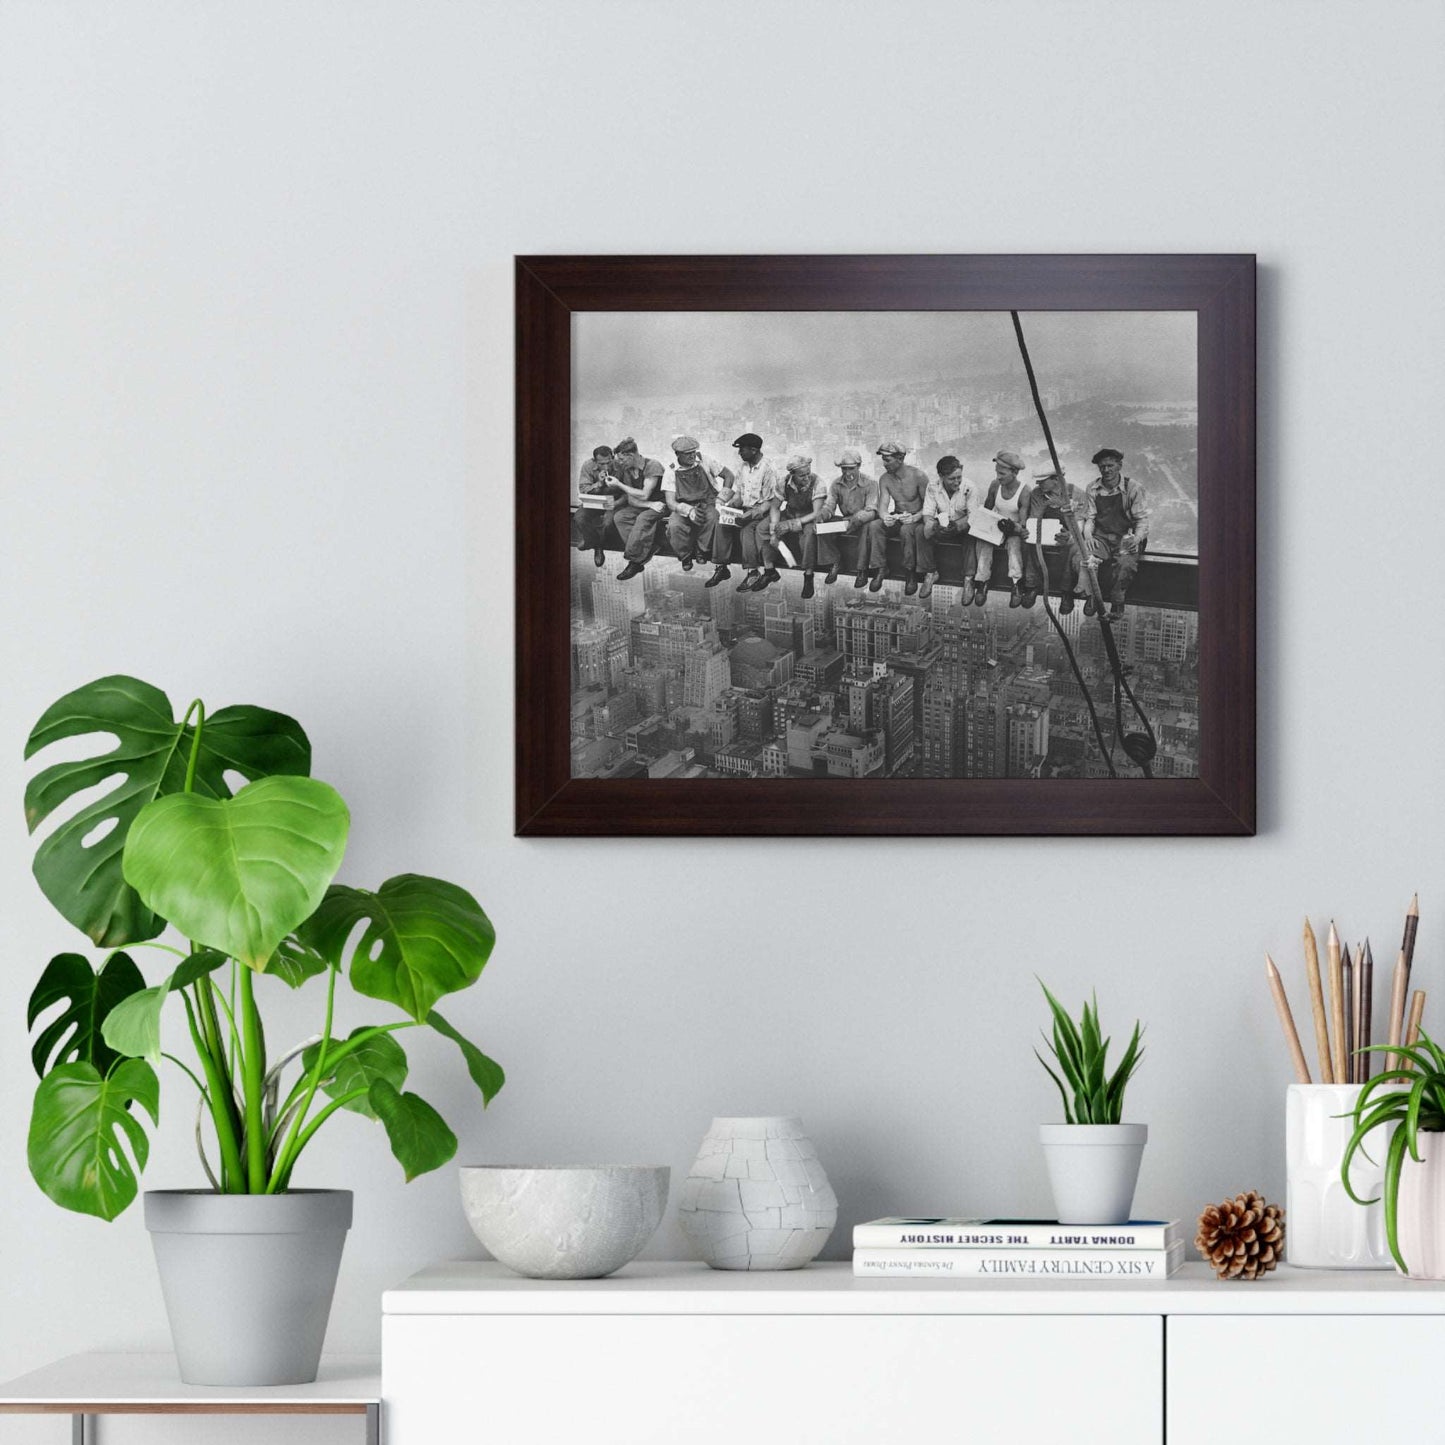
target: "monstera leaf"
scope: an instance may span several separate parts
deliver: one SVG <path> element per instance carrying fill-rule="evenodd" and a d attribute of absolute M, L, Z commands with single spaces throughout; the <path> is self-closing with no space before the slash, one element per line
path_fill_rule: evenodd
<path fill-rule="evenodd" d="M 158 1067 L 161 1059 L 160 1023 L 164 1005 L 170 994 L 213 972 L 226 962 L 226 956 L 215 950 L 201 950 L 187 958 L 163 984 L 135 992 L 118 1004 L 105 1019 L 102 1032 L 105 1043 L 119 1056 L 145 1059 L 153 1066 Z"/>
<path fill-rule="evenodd" d="M 461 1034 L 433 1009 L 425 1020 L 429 1026 L 456 1044 L 462 1053 L 470 1076 L 481 1092 L 485 1107 L 500 1090 L 505 1082 L 505 1074 L 501 1067 Z"/>
<path fill-rule="evenodd" d="M 301 930 L 302 937 L 336 966 L 341 968 L 347 940 L 360 923 L 367 925 L 351 953 L 350 978 L 353 986 L 364 995 L 396 1004 L 418 1022 L 424 1022 L 438 998 L 476 983 L 492 949 L 496 937 L 488 917 L 470 893 L 453 884 L 420 875 L 404 874 L 388 880 L 375 892 L 338 885 L 331 887 L 320 907 Z"/>
<path fill-rule="evenodd" d="M 391 1034 L 379 1034 L 359 1044 L 332 1068 L 328 1065 L 328 1077 L 320 1086 L 329 1097 L 336 1099 L 360 1089 L 368 1089 L 376 1079 L 385 1079 L 395 1091 L 400 1089 L 408 1074 L 408 1062 L 404 1050 Z M 348 1101 L 343 1107 L 373 1119 L 378 1117 L 366 1095 Z M 303 1055 L 303 1068 L 309 1071 L 314 1068 L 319 1057 L 319 1045 L 312 1045 Z M 351 1038 L 367 1030 L 361 1028 L 353 1031 Z M 336 1047 L 348 1041 L 332 1041 Z"/>
<path fill-rule="evenodd" d="M 108 1015 L 126 999 L 145 988 L 145 980 L 128 954 L 114 953 L 97 972 L 83 956 L 65 952 L 51 959 L 32 993 L 27 1012 L 27 1028 L 33 1028 L 38 1018 L 57 1003 L 65 1002 L 68 1006 L 42 1030 L 32 1046 L 32 1062 L 42 1078 L 51 1067 L 72 1062 L 89 1063 L 104 1074 L 116 1060 L 117 1054 L 104 1042 L 102 1030 Z"/>
<path fill-rule="evenodd" d="M 293 934 L 282 940 L 265 969 L 267 974 L 278 978 L 293 989 L 299 988 L 311 978 L 323 973 L 331 966 L 326 958 L 319 954 L 297 935 Z"/>
<path fill-rule="evenodd" d="M 32 869 L 43 892 L 61 914 L 101 946 L 112 947 L 155 937 L 166 924 L 128 886 L 122 871 L 122 855 L 130 827 L 143 807 L 156 798 L 182 792 L 195 729 L 175 721 L 171 703 L 160 689 L 125 675 L 98 679 L 56 701 L 37 722 L 24 749 L 27 760 L 58 740 L 100 734 L 114 736 L 115 747 L 78 761 L 58 763 L 37 772 L 25 790 L 26 820 L 32 832 L 73 796 L 115 778 L 115 785 L 58 826 L 38 847 Z M 310 744 L 299 724 L 285 715 L 247 705 L 218 710 L 204 722 L 193 787 L 201 797 L 229 798 L 226 770 L 249 778 L 310 773 Z"/>
<path fill-rule="evenodd" d="M 193 940 L 233 957 L 254 970 L 262 971 L 282 940 L 315 910 L 343 859 L 350 818 L 344 801 L 329 785 L 306 777 L 271 777 L 249 784 L 228 800 L 179 793 L 149 803 L 132 825 L 124 853 L 125 876 L 145 904 Z"/>
<path fill-rule="evenodd" d="M 374 1113 L 385 1126 L 393 1154 L 402 1165 L 407 1182 L 446 1163 L 456 1154 L 458 1140 L 435 1109 L 414 1093 L 401 1093 L 386 1078 L 376 1078 L 371 1085 L 369 1102 Z"/>
<path fill-rule="evenodd" d="M 28 1141 L 28 1161 L 31 1174 L 46 1195 L 64 1208 L 112 1220 L 132 1202 L 138 1190 L 137 1175 L 147 1161 L 150 1140 L 130 1106 L 139 1103 L 153 1123 L 158 1123 L 159 1083 L 152 1067 L 140 1059 L 121 1060 L 104 1076 L 91 1063 L 77 1062 L 60 1065 L 42 1080 L 35 1095 Z M 133 1168 L 126 1144 L 136 1160 Z"/>

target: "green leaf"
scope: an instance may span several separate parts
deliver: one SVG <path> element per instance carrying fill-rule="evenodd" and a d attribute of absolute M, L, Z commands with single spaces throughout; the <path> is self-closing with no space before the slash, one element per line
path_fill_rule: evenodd
<path fill-rule="evenodd" d="M 62 1207 L 111 1221 L 134 1200 L 138 1186 L 137 1175 L 146 1164 L 150 1144 L 144 1128 L 129 1107 L 139 1103 L 154 1123 L 158 1122 L 159 1084 L 152 1066 L 138 1059 L 126 1059 L 103 1077 L 90 1063 L 78 1062 L 61 1065 L 42 1080 L 35 1094 L 27 1148 L 30 1172 L 44 1193 Z"/>
<path fill-rule="evenodd" d="M 302 938 L 332 963 L 343 968 L 347 940 L 360 923 L 367 925 L 351 953 L 350 980 L 358 993 L 395 1004 L 418 1022 L 425 1022 L 433 1004 L 442 996 L 468 987 L 477 980 L 494 946 L 495 934 L 487 915 L 468 892 L 453 884 L 420 875 L 406 874 L 388 880 L 375 892 L 337 885 L 329 889 L 323 903 L 300 931 Z"/>
<path fill-rule="evenodd" d="M 435 1030 L 454 1042 L 462 1052 L 470 1075 L 482 1094 L 485 1108 L 505 1084 L 505 1074 L 501 1067 L 461 1034 L 434 1010 L 428 1014 L 426 1022 Z"/>
<path fill-rule="evenodd" d="M 327 1076 L 319 1086 L 333 1100 L 358 1089 L 368 1089 L 378 1079 L 384 1080 L 395 1090 L 399 1090 L 408 1073 L 408 1063 L 404 1050 L 390 1033 L 382 1033 L 365 1039 L 341 1057 L 334 1067 L 327 1065 Z M 373 1119 L 378 1117 L 367 1096 L 349 1100 L 343 1107 Z M 313 1071 L 320 1057 L 320 1045 L 312 1045 L 303 1056 L 303 1069 Z M 355 1029 L 348 1037 L 347 1043 L 369 1032 L 369 1026 Z M 341 1041 L 332 1041 L 335 1048 Z"/>
<path fill-rule="evenodd" d="M 370 1107 L 386 1128 L 393 1154 L 402 1165 L 407 1182 L 446 1163 L 457 1153 L 457 1139 L 438 1113 L 415 1093 L 402 1094 L 384 1078 L 378 1078 L 370 1086 Z"/>
<path fill-rule="evenodd" d="M 293 989 L 299 988 L 311 978 L 323 973 L 331 966 L 325 958 L 301 940 L 295 933 L 282 940 L 265 970 L 268 976 L 276 977 Z"/>
<path fill-rule="evenodd" d="M 165 1002 L 170 994 L 195 982 L 213 972 L 227 961 L 225 956 L 214 950 L 201 950 L 185 959 L 167 980 L 160 985 L 133 993 L 114 1008 L 104 1022 L 103 1033 L 106 1045 L 120 1056 L 144 1059 L 158 1069 L 161 1059 L 160 1023 Z"/>
<path fill-rule="evenodd" d="M 125 876 L 149 907 L 193 940 L 219 950 L 258 971 L 263 969 L 283 939 L 315 910 L 343 859 L 350 817 L 342 798 L 328 784 L 302 777 L 270 777 L 250 784 L 225 801 L 181 793 L 156 800 L 145 808 L 132 825 L 124 854 Z"/>
<path fill-rule="evenodd" d="M 103 1074 L 118 1058 L 104 1041 L 102 1030 L 108 1014 L 127 997 L 145 988 L 143 976 L 127 953 L 113 954 L 97 973 L 83 956 L 64 952 L 51 959 L 30 997 L 27 1015 L 27 1028 L 33 1028 L 38 1018 L 57 1003 L 64 1001 L 69 1005 L 41 1031 L 32 1048 L 32 1063 L 42 1078 L 51 1067 L 72 1062 L 91 1063 Z"/>
<path fill-rule="evenodd" d="M 161 1056 L 160 1033 L 161 1014 L 169 991 L 165 983 L 133 994 L 114 1009 L 108 1017 L 103 1030 L 106 1044 L 118 1054 L 133 1059 L 144 1059 L 155 1068 L 159 1066 Z"/>
<path fill-rule="evenodd" d="M 103 677 L 60 698 L 38 720 L 24 748 L 27 760 L 59 740 L 80 736 L 111 735 L 116 745 L 89 758 L 47 766 L 32 778 L 25 791 L 26 822 L 31 833 L 73 796 L 117 777 L 116 785 L 58 826 L 38 847 L 32 868 L 41 890 L 63 916 L 104 948 L 149 939 L 162 932 L 166 921 L 145 905 L 123 876 L 122 855 L 134 818 L 152 799 L 183 791 L 194 729 L 180 725 L 164 692 L 131 676 Z M 310 767 L 310 745 L 299 723 L 284 715 L 247 705 L 223 709 L 205 720 L 193 788 L 204 797 L 230 797 L 224 774 L 230 769 L 249 779 L 273 775 L 307 775 Z M 108 823 L 110 831 L 87 846 L 85 840 Z"/>

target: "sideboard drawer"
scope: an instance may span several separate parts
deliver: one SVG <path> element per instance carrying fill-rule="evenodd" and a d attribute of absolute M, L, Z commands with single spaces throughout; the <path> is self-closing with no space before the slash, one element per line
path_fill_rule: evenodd
<path fill-rule="evenodd" d="M 1445 1319 L 1439 1315 L 1306 1316 L 1302 1317 L 1170 1316 L 1167 1327 L 1168 1381 L 1168 1445 L 1279 1445 L 1296 1441 L 1316 1445 L 1355 1445 L 1368 1440 L 1438 1441 L 1442 1431 L 1440 1407 L 1431 1387 L 1445 1358 Z"/>
<path fill-rule="evenodd" d="M 1158 1316 L 643 1316 L 417 1315 L 384 1319 L 384 1374 L 388 1445 L 432 1445 L 477 1440 L 492 1445 L 722 1445 L 934 1445 L 1007 1445 L 1058 1438 L 1082 1445 L 1158 1445 L 1162 1439 L 1163 1325 Z"/>

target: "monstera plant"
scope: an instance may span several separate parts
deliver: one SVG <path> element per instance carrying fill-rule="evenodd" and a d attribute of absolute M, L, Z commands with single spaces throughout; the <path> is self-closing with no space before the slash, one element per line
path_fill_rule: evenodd
<path fill-rule="evenodd" d="M 404 1087 L 409 1065 L 399 1036 L 426 1027 L 456 1045 L 485 1105 L 503 1085 L 503 1070 L 436 1011 L 442 998 L 475 984 L 494 946 L 494 929 L 476 900 L 460 886 L 412 873 L 393 877 L 374 891 L 335 883 L 348 837 L 349 810 L 335 789 L 310 776 L 311 744 L 294 719 L 253 706 L 233 706 L 211 713 L 195 700 L 178 721 L 165 693 L 135 678 L 112 675 L 63 696 L 38 721 L 25 748 L 27 759 L 66 739 L 97 737 L 92 756 L 53 763 L 34 774 L 25 793 L 27 821 L 32 832 L 62 813 L 34 854 L 34 875 L 54 907 L 103 951 L 96 961 L 70 951 L 51 958 L 29 1001 L 37 1088 L 28 1139 L 29 1168 L 44 1193 L 66 1208 L 111 1220 L 134 1200 L 149 1150 L 147 1126 L 159 1124 L 161 1069 L 171 1064 L 198 1101 L 196 1136 L 207 1178 L 218 1194 L 284 1194 L 311 1139 L 338 1110 L 379 1121 L 408 1180 L 445 1163 L 455 1154 L 457 1138 L 434 1108 Z M 269 1050 L 259 1002 L 266 988 L 297 989 L 323 978 L 317 1034 L 278 1054 Z M 333 1032 L 335 994 L 343 972 L 356 992 L 392 1008 L 382 1019 L 337 1038 Z M 195 1065 L 162 1049 L 161 1019 L 168 1006 L 183 1015 Z M 150 983 L 134 960 L 142 949 L 167 957 L 164 976 Z"/>

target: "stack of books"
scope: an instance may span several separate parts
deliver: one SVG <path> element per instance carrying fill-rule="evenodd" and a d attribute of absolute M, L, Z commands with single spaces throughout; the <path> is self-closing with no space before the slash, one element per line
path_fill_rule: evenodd
<path fill-rule="evenodd" d="M 927 1217 L 913 1218 L 889 1217 L 854 1226 L 853 1272 L 863 1277 L 1166 1279 L 1183 1263 L 1185 1244 L 1178 1221 L 1137 1221 L 1116 1225 L 1061 1225 L 1057 1221 Z"/>

